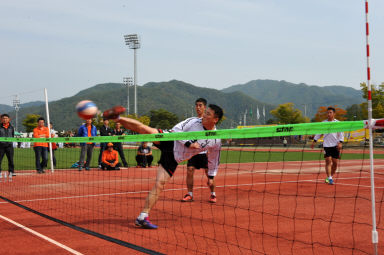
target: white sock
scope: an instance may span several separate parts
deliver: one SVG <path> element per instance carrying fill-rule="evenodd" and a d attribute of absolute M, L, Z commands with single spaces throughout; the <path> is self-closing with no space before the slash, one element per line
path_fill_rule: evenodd
<path fill-rule="evenodd" d="M 141 212 L 139 216 L 138 217 L 139 220 L 144 220 L 147 216 L 148 218 L 148 213 Z"/>
<path fill-rule="evenodd" d="M 332 176 L 329 176 L 328 179 L 331 180 L 332 180 Z"/>
<path fill-rule="evenodd" d="M 215 192 L 211 192 L 211 196 L 212 195 L 216 196 L 216 193 Z"/>
<path fill-rule="evenodd" d="M 188 192 L 188 193 L 192 198 L 193 196 L 193 192 Z"/>

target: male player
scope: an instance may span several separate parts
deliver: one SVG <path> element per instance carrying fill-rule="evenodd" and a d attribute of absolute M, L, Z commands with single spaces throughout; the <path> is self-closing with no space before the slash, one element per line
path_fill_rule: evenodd
<path fill-rule="evenodd" d="M 206 151 L 204 151 L 194 156 L 188 161 L 187 166 L 187 176 L 186 181 L 188 192 L 181 201 L 184 202 L 192 202 L 193 200 L 194 173 L 195 169 L 203 168 L 208 178 L 208 185 L 211 191 L 211 193 L 209 201 L 212 203 L 216 203 L 215 183 L 214 179 L 210 179 L 208 175 L 208 161 Z M 202 118 L 206 109 L 207 101 L 203 98 L 198 98 L 195 102 L 195 110 L 198 118 Z"/>
<path fill-rule="evenodd" d="M 12 143 L 13 142 L 0 142 L 0 181 L 2 175 L 1 171 L 2 171 L 1 165 L 4 155 L 5 154 L 8 160 L 8 167 L 9 177 L 11 178 L 15 175 L 14 172 L 14 149 Z M 14 137 L 15 130 L 13 126 L 10 123 L 10 118 L 8 114 L 2 114 L 1 116 L 0 133 L 0 137 Z M 6 173 L 3 174 L 6 176 Z"/>
<path fill-rule="evenodd" d="M 155 229 L 158 227 L 149 221 L 149 215 L 150 211 L 156 203 L 165 186 L 173 175 L 179 163 L 192 157 L 203 151 L 207 151 L 208 165 L 208 178 L 213 180 L 217 173 L 219 164 L 220 157 L 221 141 L 218 139 L 202 139 L 198 140 L 157 141 L 153 143 L 161 150 L 161 154 L 157 173 L 156 182 L 152 189 L 147 196 L 143 210 L 135 221 L 136 226 L 148 229 Z M 192 131 L 215 130 L 217 124 L 221 119 L 223 115 L 222 109 L 216 105 L 210 104 L 206 110 L 203 118 L 197 118 L 195 117 L 184 120 L 172 128 L 170 132 L 185 132 Z M 117 106 L 104 112 L 103 118 L 114 119 L 122 124 L 125 128 L 141 134 L 153 134 L 164 133 L 163 130 L 150 127 L 136 120 L 118 116 L 125 112 L 125 108 L 121 106 Z"/>
<path fill-rule="evenodd" d="M 335 173 L 337 168 L 338 160 L 340 157 L 340 152 L 342 148 L 342 144 L 344 140 L 344 132 L 336 132 L 338 133 L 320 134 L 315 135 L 314 139 L 311 145 L 312 150 L 315 144 L 320 137 L 324 136 L 323 138 L 324 142 L 323 143 L 325 163 L 325 169 L 327 177 L 325 180 L 326 183 L 332 185 L 334 184 L 333 176 Z M 331 107 L 327 107 L 327 119 L 322 122 L 335 122 L 339 121 L 335 118 L 335 108 Z"/>

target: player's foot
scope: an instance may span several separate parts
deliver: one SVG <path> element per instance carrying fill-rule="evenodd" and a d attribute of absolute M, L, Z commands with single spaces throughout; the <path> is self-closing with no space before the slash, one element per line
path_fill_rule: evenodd
<path fill-rule="evenodd" d="M 325 180 L 325 183 L 329 184 L 329 179 L 328 176 Z"/>
<path fill-rule="evenodd" d="M 211 195 L 209 201 L 211 203 L 216 203 L 217 201 L 216 196 L 215 195 Z"/>
<path fill-rule="evenodd" d="M 90 168 L 89 167 L 85 167 L 85 170 L 90 171 Z"/>
<path fill-rule="evenodd" d="M 181 201 L 182 202 L 192 202 L 193 201 L 193 197 L 189 194 L 187 193 L 183 198 Z"/>
<path fill-rule="evenodd" d="M 78 170 L 81 171 L 83 170 L 83 167 L 79 167 Z"/>
<path fill-rule="evenodd" d="M 335 184 L 334 183 L 333 179 L 329 179 L 329 180 L 328 184 L 331 185 Z"/>
<path fill-rule="evenodd" d="M 122 106 L 116 106 L 112 108 L 105 111 L 104 110 L 103 117 L 103 118 L 108 119 L 116 119 L 118 118 L 120 114 L 124 113 L 126 110 L 126 108 Z"/>
<path fill-rule="evenodd" d="M 138 217 L 135 221 L 135 225 L 142 228 L 147 229 L 157 229 L 158 227 L 158 226 L 151 223 L 149 219 L 149 217 L 145 217 L 144 220 L 140 220 Z"/>

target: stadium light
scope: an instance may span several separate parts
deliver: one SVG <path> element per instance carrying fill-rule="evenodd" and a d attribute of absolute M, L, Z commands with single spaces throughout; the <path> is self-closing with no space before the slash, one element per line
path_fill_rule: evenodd
<path fill-rule="evenodd" d="M 136 50 L 140 48 L 140 40 L 137 34 L 131 34 L 127 35 L 124 35 L 125 42 L 129 47 L 129 48 L 134 50 L 134 79 L 133 83 L 134 87 L 134 112 L 136 116 L 137 114 L 137 77 L 136 58 Z"/>
<path fill-rule="evenodd" d="M 20 100 L 18 99 L 18 95 L 15 95 L 15 97 L 13 101 L 13 106 L 15 109 L 16 115 L 15 119 L 16 117 L 15 131 L 18 132 L 18 112 L 20 108 Z"/>
<path fill-rule="evenodd" d="M 125 86 L 127 86 L 127 115 L 129 115 L 129 106 L 130 108 L 129 99 L 129 89 L 131 85 L 132 87 L 133 81 L 132 77 L 124 77 L 123 80 Z"/>

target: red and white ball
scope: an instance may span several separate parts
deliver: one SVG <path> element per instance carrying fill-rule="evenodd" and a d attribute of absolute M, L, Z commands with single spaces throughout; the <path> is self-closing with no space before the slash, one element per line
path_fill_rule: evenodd
<path fill-rule="evenodd" d="M 97 113 L 98 109 L 96 105 L 93 101 L 87 100 L 82 100 L 84 101 L 80 101 L 76 106 L 76 111 L 79 117 L 85 120 L 93 118 Z"/>

